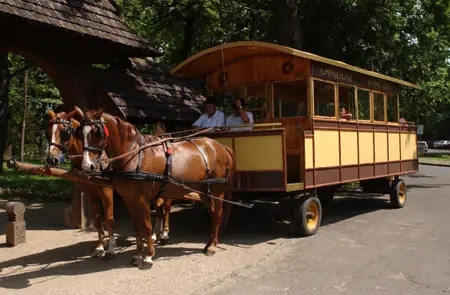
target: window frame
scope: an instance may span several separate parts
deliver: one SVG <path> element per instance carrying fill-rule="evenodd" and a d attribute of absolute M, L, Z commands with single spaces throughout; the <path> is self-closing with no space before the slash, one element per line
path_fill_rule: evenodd
<path fill-rule="evenodd" d="M 371 110 L 372 122 L 377 123 L 382 123 L 380 122 L 386 123 L 387 117 L 387 112 L 386 97 L 386 93 L 380 91 L 372 90 L 372 105 Z M 381 121 L 375 120 L 375 107 L 374 109 L 375 102 L 374 98 L 376 97 L 374 95 L 375 93 L 383 95 L 383 121 Z"/>
<path fill-rule="evenodd" d="M 338 108 L 338 112 L 337 116 L 340 121 L 339 108 L 339 104 L 340 100 L 339 93 L 339 86 L 347 87 L 348 88 L 353 88 L 354 96 L 355 114 L 354 118 L 351 119 L 350 122 L 353 121 L 357 121 L 358 108 L 357 99 L 357 86 L 351 84 L 338 82 L 337 84 Z"/>
<path fill-rule="evenodd" d="M 275 81 L 271 83 L 271 88 L 270 92 L 271 96 L 271 118 L 275 120 L 284 119 L 294 118 L 305 117 L 309 117 L 309 93 L 308 95 L 309 89 L 309 81 L 308 77 L 302 77 L 300 78 L 292 79 L 280 81 Z M 275 85 L 285 83 L 299 82 L 301 81 L 305 81 L 305 89 L 306 93 L 305 93 L 307 112 L 306 116 L 301 116 L 285 117 L 281 116 L 282 112 L 281 108 L 281 104 L 278 104 L 278 110 L 280 115 L 279 119 L 275 117 Z"/>
<path fill-rule="evenodd" d="M 356 121 L 363 122 L 373 122 L 372 111 L 373 107 L 372 106 L 372 90 L 367 88 L 361 87 L 356 86 L 356 108 L 358 111 L 356 115 Z M 359 95 L 358 90 L 360 90 L 367 91 L 369 94 L 369 119 L 367 120 L 363 120 L 359 118 Z"/>
<path fill-rule="evenodd" d="M 337 84 L 339 83 L 332 81 L 314 77 L 312 77 L 311 82 L 311 117 L 315 118 L 326 119 L 332 119 L 339 120 L 338 91 Z M 324 82 L 325 83 L 331 84 L 335 87 L 333 87 L 334 91 L 334 100 L 335 108 L 334 117 L 330 116 L 326 116 L 316 115 L 315 112 L 315 92 L 314 81 Z"/>

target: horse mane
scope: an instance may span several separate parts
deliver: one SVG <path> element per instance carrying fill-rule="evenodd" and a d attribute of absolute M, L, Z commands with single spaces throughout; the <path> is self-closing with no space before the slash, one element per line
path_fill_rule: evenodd
<path fill-rule="evenodd" d="M 151 134 L 142 134 L 135 125 L 128 122 L 116 116 L 111 115 L 106 113 L 102 113 L 106 120 L 111 120 L 116 122 L 118 126 L 119 134 L 122 138 L 135 138 L 133 137 L 138 136 L 141 138 L 139 143 L 141 144 L 145 144 L 150 143 L 156 141 L 160 139 L 158 136 Z M 133 132 L 135 133 L 133 136 Z"/>

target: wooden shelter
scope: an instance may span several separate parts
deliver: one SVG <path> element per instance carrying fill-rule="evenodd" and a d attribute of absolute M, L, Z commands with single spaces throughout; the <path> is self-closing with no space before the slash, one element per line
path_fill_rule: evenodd
<path fill-rule="evenodd" d="M 64 104 L 64 109 L 69 110 L 75 105 L 85 108 L 95 108 L 105 105 L 106 111 L 136 123 L 153 123 L 157 120 L 172 124 L 190 124 L 199 112 L 197 106 L 204 98 L 195 85 L 191 88 L 190 79 L 177 78 L 143 59 L 163 55 L 146 40 L 136 35 L 122 20 L 118 14 L 113 0 L 1 0 L 0 5 L 0 52 L 10 52 L 19 54 L 43 69 L 47 73 L 61 93 Z M 72 199 L 71 219 L 74 226 L 84 227 L 82 208 L 83 204 L 80 194 L 76 193 Z M 94 69 L 93 64 L 101 64 L 107 66 L 106 70 Z"/>

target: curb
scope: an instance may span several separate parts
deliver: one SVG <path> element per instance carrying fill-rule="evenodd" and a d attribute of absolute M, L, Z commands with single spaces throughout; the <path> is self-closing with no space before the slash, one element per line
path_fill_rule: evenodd
<path fill-rule="evenodd" d="M 419 162 L 419 165 L 427 165 L 431 166 L 446 167 L 450 167 L 450 164 L 446 164 L 432 163 L 423 163 Z"/>

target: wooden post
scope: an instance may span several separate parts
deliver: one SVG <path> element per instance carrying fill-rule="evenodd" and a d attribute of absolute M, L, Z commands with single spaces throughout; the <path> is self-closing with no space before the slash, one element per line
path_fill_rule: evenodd
<path fill-rule="evenodd" d="M 25 204 L 18 202 L 9 202 L 6 206 L 6 210 L 8 218 L 5 229 L 6 231 L 6 244 L 12 246 L 16 246 L 26 242 L 26 227 L 24 218 L 25 210 Z"/>

